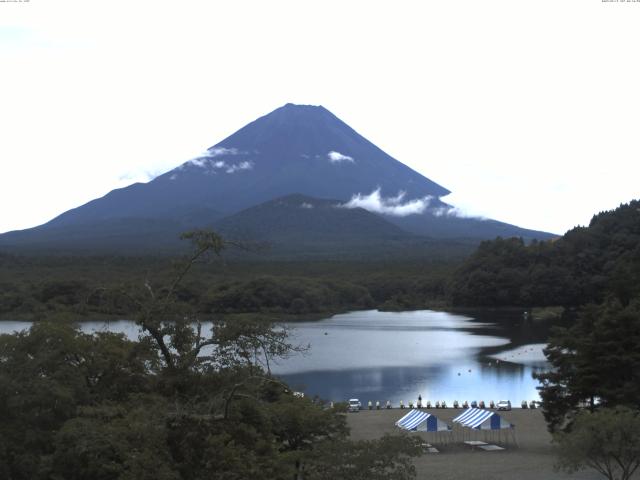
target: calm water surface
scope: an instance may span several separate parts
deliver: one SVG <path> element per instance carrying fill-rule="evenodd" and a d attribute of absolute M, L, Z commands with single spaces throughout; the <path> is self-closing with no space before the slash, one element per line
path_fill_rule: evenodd
<path fill-rule="evenodd" d="M 394 402 L 415 400 L 420 393 L 424 401 L 446 400 L 450 404 L 455 400 L 492 400 L 508 399 L 518 404 L 523 400 L 539 399 L 532 373 L 547 368 L 542 351 L 548 328 L 516 318 L 494 313 L 483 314 L 475 319 L 450 313 L 429 311 L 394 312 L 362 311 L 338 315 L 322 321 L 289 324 L 298 343 L 311 345 L 308 354 L 283 361 L 273 370 L 287 382 L 309 394 L 332 400 L 342 400 L 353 397 L 366 401 Z"/>
<path fill-rule="evenodd" d="M 364 402 L 378 400 L 383 403 L 389 400 L 396 404 L 401 400 L 407 403 L 421 394 L 424 401 L 446 400 L 450 404 L 456 399 L 460 401 L 509 399 L 518 405 L 522 399 L 539 399 L 532 373 L 547 367 L 541 352 L 547 333 L 546 326 L 523 321 L 519 316 L 485 312 L 472 317 L 449 313 L 429 311 L 395 312 L 359 311 L 334 316 L 320 321 L 286 323 L 291 329 L 293 343 L 311 346 L 307 353 L 282 360 L 272 370 L 295 388 L 328 400 L 340 401 L 355 397 Z M 139 330 L 133 322 L 123 320 L 107 322 L 82 322 L 81 327 L 84 332 L 107 330 L 125 333 L 129 338 L 137 338 Z M 29 327 L 29 322 L 0 321 L 0 333 L 8 333 Z"/>

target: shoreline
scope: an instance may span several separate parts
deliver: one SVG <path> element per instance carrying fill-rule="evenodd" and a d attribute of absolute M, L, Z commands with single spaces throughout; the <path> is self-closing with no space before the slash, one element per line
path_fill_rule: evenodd
<path fill-rule="evenodd" d="M 276 323 L 285 322 L 311 322 L 324 320 L 337 315 L 371 310 L 386 313 L 394 313 L 424 311 L 442 312 L 446 313 L 469 316 L 476 320 L 479 315 L 494 313 L 501 315 L 517 315 L 521 317 L 523 312 L 540 309 L 548 307 L 512 307 L 508 306 L 488 307 L 476 307 L 456 306 L 441 304 L 433 304 L 399 309 L 393 309 L 385 308 L 381 305 L 370 308 L 348 308 L 298 314 L 290 313 L 258 312 L 224 313 L 215 313 L 203 315 L 202 321 L 209 321 L 213 318 L 224 317 L 228 318 L 241 317 L 256 317 L 267 318 Z M 71 312 L 52 312 L 51 316 L 61 315 L 68 316 L 69 321 L 80 323 L 94 321 L 110 321 L 125 320 L 120 315 L 105 313 L 99 313 L 91 314 L 91 318 Z M 0 316 L 0 322 L 10 321 L 23 322 L 38 322 L 44 320 L 40 318 L 33 318 L 33 315 L 17 314 L 10 318 L 5 315 Z M 532 317 L 531 321 L 544 321 L 555 320 L 558 318 L 548 319 L 543 319 Z M 133 312 L 129 315 L 133 317 L 137 313 Z"/>

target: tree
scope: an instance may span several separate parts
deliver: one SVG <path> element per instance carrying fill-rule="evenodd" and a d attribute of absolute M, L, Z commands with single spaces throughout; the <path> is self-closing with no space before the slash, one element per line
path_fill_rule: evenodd
<path fill-rule="evenodd" d="M 218 256 L 230 243 L 215 233 L 203 230 L 197 230 L 182 234 L 181 239 L 192 241 L 192 250 L 182 261 L 175 264 L 173 279 L 170 284 L 157 287 L 148 279 L 135 291 L 123 290 L 122 294 L 137 306 L 136 321 L 147 335 L 150 343 L 158 352 L 165 371 L 178 376 L 192 369 L 197 368 L 200 361 L 199 355 L 202 349 L 213 343 L 213 339 L 204 337 L 201 323 L 185 305 L 177 302 L 176 298 L 180 285 L 195 264 L 210 255 Z"/>
<path fill-rule="evenodd" d="M 106 402 L 93 407 L 85 407 L 79 415 L 66 422 L 55 437 L 55 450 L 52 456 L 51 467 L 53 477 L 68 480 L 83 480 L 88 478 L 98 480 L 180 480 L 167 444 L 168 430 L 166 422 L 166 400 L 158 396 L 144 395 L 131 397 L 127 402 L 118 403 Z"/>
<path fill-rule="evenodd" d="M 586 405 L 592 411 L 601 406 L 612 407 L 622 405 L 636 407 L 640 392 L 640 298 L 624 306 L 614 298 L 603 305 L 589 305 L 582 310 L 575 325 L 568 329 L 556 329 L 545 352 L 552 368 L 546 372 L 535 375 L 541 382 L 539 389 L 543 404 L 543 412 L 552 433 L 569 425 L 579 408 Z"/>
<path fill-rule="evenodd" d="M 92 335 L 84 334 L 69 323 L 38 322 L 29 330 L 10 335 L 0 335 L 0 439 L 0 464 L 5 470 L 3 478 L 18 480 L 39 478 L 49 455 L 53 455 L 56 433 L 70 420 L 78 416 L 82 408 L 100 402 L 120 402 L 133 394 L 147 392 L 154 377 L 147 364 L 151 356 L 143 344 L 128 341 L 124 336 L 110 333 Z"/>
<path fill-rule="evenodd" d="M 637 411 L 622 407 L 618 407 L 614 409 L 604 408 L 595 412 L 583 411 L 578 414 L 569 431 L 557 434 L 555 439 L 559 446 L 559 459 L 557 467 L 571 473 L 581 470 L 587 467 L 594 469 L 610 480 L 628 480 L 640 466 L 640 416 Z"/>

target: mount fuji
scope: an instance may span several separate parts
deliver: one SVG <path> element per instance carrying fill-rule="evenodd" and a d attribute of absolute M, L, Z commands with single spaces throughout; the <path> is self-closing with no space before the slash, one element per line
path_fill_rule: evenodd
<path fill-rule="evenodd" d="M 280 204 L 274 200 L 285 196 L 290 207 L 291 198 L 331 199 L 336 215 L 327 210 L 323 221 L 339 242 L 340 228 L 331 227 L 334 215 L 337 225 L 347 225 L 353 215 L 354 225 L 363 225 L 364 218 L 370 218 L 361 235 L 374 239 L 391 234 L 448 239 L 470 239 L 476 241 L 501 235 L 543 239 L 554 236 L 491 220 L 457 217 L 453 208 L 441 200 L 450 191 L 413 170 L 384 152 L 322 106 L 287 104 L 254 121 L 194 158 L 146 183 L 138 183 L 112 191 L 103 197 L 66 212 L 39 227 L 0 235 L 0 248 L 46 249 L 52 251 L 145 251 L 151 253 L 175 249 L 179 232 L 193 228 L 218 226 L 224 234 L 226 225 L 233 224 L 235 233 L 243 230 L 262 231 L 250 222 L 258 222 L 260 217 L 253 214 L 239 215 L 243 211 L 265 203 L 274 208 Z M 310 225 L 303 215 L 296 215 L 300 220 L 298 225 L 288 222 L 287 229 L 292 232 L 300 228 L 299 240 Z M 302 211 L 314 202 L 300 200 Z M 348 231 L 351 237 L 358 232 Z"/>

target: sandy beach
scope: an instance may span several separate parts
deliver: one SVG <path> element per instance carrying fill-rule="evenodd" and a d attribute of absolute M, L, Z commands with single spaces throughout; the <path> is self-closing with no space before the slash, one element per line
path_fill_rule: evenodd
<path fill-rule="evenodd" d="M 446 480 L 460 479 L 467 480 L 562 480 L 576 479 L 585 480 L 595 480 L 601 478 L 595 471 L 587 470 L 571 475 L 554 471 L 555 455 L 550 435 L 547 430 L 541 410 L 515 409 L 499 413 L 515 426 L 517 446 L 511 440 L 507 443 L 494 441 L 488 442 L 506 447 L 504 451 L 491 451 L 473 450 L 462 442 L 458 432 L 454 433 L 457 441 L 449 443 L 438 443 L 433 434 L 421 433 L 411 433 L 424 437 L 425 441 L 434 445 L 441 451 L 436 454 L 425 454 L 415 460 L 418 479 Z M 399 431 L 393 424 L 409 410 L 393 409 L 389 410 L 371 411 L 366 410 L 348 414 L 348 423 L 351 429 L 351 436 L 353 440 L 375 439 L 387 433 L 395 433 Z M 463 410 L 455 409 L 433 409 L 428 411 L 451 425 L 451 419 L 460 414 Z M 483 439 L 482 432 L 471 438 Z"/>

